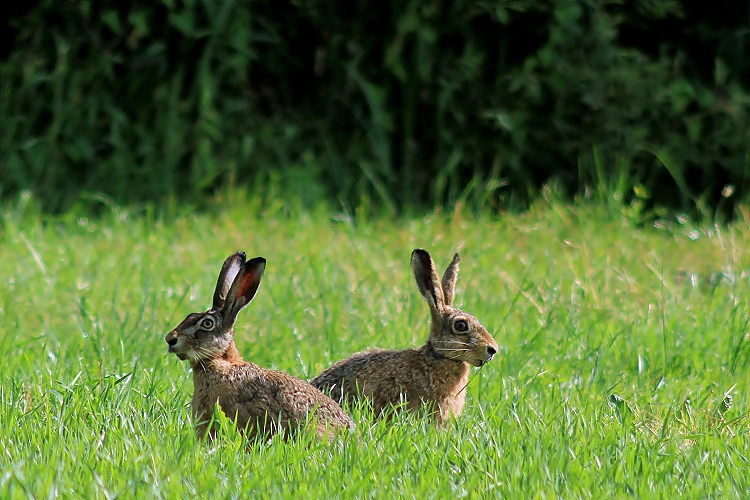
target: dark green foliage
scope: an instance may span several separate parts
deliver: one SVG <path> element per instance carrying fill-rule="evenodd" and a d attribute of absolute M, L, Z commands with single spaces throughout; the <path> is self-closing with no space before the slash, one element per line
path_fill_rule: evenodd
<path fill-rule="evenodd" d="M 179 0 L 117 2 L 43 0 L 10 10 L 0 51 L 0 123 L 0 196 L 8 197 L 30 188 L 51 211 L 69 208 L 84 192 L 102 192 L 123 203 L 178 198 L 198 205 L 207 193 L 230 184 L 271 184 L 306 204 L 327 198 L 355 205 L 369 199 L 391 209 L 468 201 L 479 205 L 515 206 L 554 178 L 571 194 L 609 186 L 626 196 L 634 184 L 643 185 L 656 202 L 683 209 L 717 200 L 724 185 L 732 182 L 741 192 L 750 178 L 750 15 L 745 1 L 727 1 L 722 8 L 696 1 L 518 0 L 455 1 Z"/>

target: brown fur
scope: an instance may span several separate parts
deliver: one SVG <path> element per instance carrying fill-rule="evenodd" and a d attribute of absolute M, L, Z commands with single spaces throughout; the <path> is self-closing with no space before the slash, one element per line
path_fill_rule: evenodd
<path fill-rule="evenodd" d="M 497 343 L 476 318 L 452 306 L 460 258 L 456 253 L 441 282 L 431 258 L 427 252 L 417 248 L 412 254 L 412 267 L 420 292 L 428 303 L 431 313 L 431 328 L 427 343 L 419 349 L 395 350 L 373 350 L 356 353 L 327 369 L 310 383 L 327 393 L 340 404 L 346 399 L 366 398 L 371 401 L 377 416 L 390 406 L 402 403 L 410 410 L 418 410 L 424 406 L 433 414 L 437 423 L 441 424 L 460 414 L 465 402 L 465 391 L 470 371 L 469 364 L 480 366 L 490 360 L 497 351 Z M 459 331 L 455 329 L 457 322 L 460 329 L 466 325 L 466 330 Z"/>
<path fill-rule="evenodd" d="M 265 259 L 256 258 L 246 262 L 244 253 L 239 252 L 226 259 L 219 278 L 212 308 L 205 312 L 189 314 L 165 339 L 171 351 L 181 359 L 189 359 L 193 372 L 194 391 L 192 407 L 197 433 L 201 436 L 215 434 L 209 426 L 216 403 L 225 415 L 236 422 L 238 428 L 249 437 L 260 435 L 268 436 L 280 432 L 285 435 L 307 424 L 314 425 L 317 436 L 331 438 L 337 430 L 349 428 L 353 425 L 351 419 L 335 402 L 308 383 L 284 373 L 263 368 L 242 359 L 235 345 L 232 328 L 238 312 L 251 301 L 258 289 L 265 265 Z"/>

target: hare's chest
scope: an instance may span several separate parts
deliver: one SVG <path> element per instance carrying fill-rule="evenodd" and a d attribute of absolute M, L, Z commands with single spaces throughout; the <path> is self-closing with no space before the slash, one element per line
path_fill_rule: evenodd
<path fill-rule="evenodd" d="M 443 380 L 435 394 L 435 401 L 438 405 L 441 419 L 444 421 L 460 415 L 464 406 L 466 398 L 466 388 L 468 384 L 468 370 L 462 371 L 453 375 Z"/>
<path fill-rule="evenodd" d="M 466 393 L 465 387 L 454 387 L 455 392 L 446 397 L 441 406 L 449 410 L 453 416 L 457 416 L 460 414 L 465 403 Z"/>
<path fill-rule="evenodd" d="M 226 407 L 231 403 L 232 397 L 232 383 L 227 377 L 216 374 L 203 374 L 200 378 L 196 378 L 192 404 L 193 413 L 198 421 L 210 420 L 217 404 L 225 414 L 231 414 L 230 408 Z"/>

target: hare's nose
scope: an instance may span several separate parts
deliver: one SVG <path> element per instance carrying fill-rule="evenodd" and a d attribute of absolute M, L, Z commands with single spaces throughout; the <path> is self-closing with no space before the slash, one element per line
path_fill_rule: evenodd
<path fill-rule="evenodd" d="M 487 349 L 487 353 L 491 359 L 497 352 L 497 350 L 491 346 L 487 346 L 486 351 Z"/>

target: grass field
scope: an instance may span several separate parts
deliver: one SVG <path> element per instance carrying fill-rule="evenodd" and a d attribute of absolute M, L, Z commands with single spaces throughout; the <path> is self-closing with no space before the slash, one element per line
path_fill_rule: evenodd
<path fill-rule="evenodd" d="M 237 197 L 222 212 L 165 219 L 117 210 L 96 220 L 70 216 L 46 220 L 12 207 L 3 212 L 0 302 L 0 498 L 263 497 L 507 498 L 744 497 L 750 495 L 748 415 L 750 287 L 739 272 L 750 269 L 750 232 L 747 214 L 730 227 L 675 225 L 642 229 L 631 227 L 616 208 L 605 204 L 577 206 L 543 202 L 524 215 L 470 217 L 452 214 L 400 220 L 357 220 L 322 210 L 291 216 L 279 206 L 261 209 L 249 198 Z M 420 416 L 400 416 L 389 425 L 371 421 L 365 408 L 352 409 L 357 430 L 331 446 L 303 434 L 293 440 L 246 444 L 229 423 L 214 443 L 196 442 L 190 420 L 191 377 L 188 366 L 166 351 L 163 335 L 189 312 L 207 308 L 222 260 L 238 248 L 269 259 L 263 283 L 254 303 L 240 315 L 236 329 L 237 346 L 246 359 L 308 380 L 334 361 L 369 345 L 395 348 L 421 345 L 426 340 L 428 312 L 409 271 L 409 252 L 416 246 L 428 248 L 442 270 L 459 247 L 462 257 L 456 304 L 481 319 L 502 347 L 499 357 L 472 375 L 464 414 L 447 430 L 435 430 Z"/>

